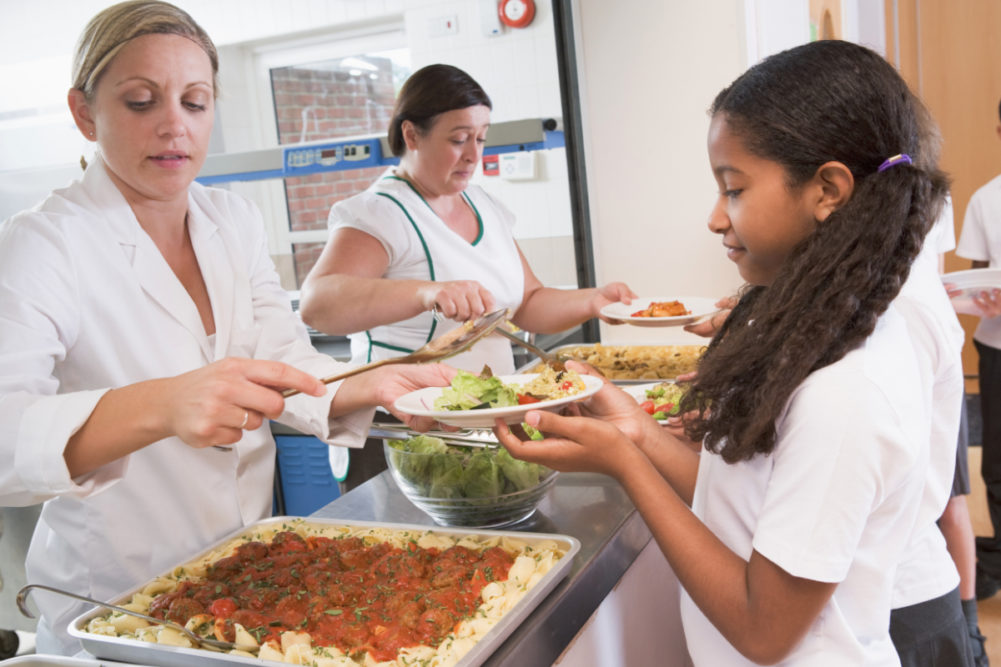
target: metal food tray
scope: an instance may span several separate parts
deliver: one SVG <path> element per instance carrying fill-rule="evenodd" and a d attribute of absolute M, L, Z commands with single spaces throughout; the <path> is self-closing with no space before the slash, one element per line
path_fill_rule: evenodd
<path fill-rule="evenodd" d="M 42 654 L 33 654 L 15 657 L 0 661 L 4 667 L 111 667 L 111 663 L 106 663 L 95 660 L 82 658 Z"/>
<path fill-rule="evenodd" d="M 677 374 L 671 374 L 661 377 L 629 378 L 610 378 L 614 385 L 635 385 L 676 379 Z M 650 343 L 648 344 L 631 344 L 627 345 L 609 344 L 603 346 L 609 348 L 644 348 L 657 347 L 693 349 L 703 350 L 706 345 L 676 344 L 660 344 Z M 581 343 L 572 343 L 558 346 L 547 351 L 557 355 L 571 349 L 593 347 L 595 344 Z M 518 369 L 517 373 L 533 373 L 541 363 L 538 359 L 533 359 Z"/>
<path fill-rule="evenodd" d="M 576 538 L 567 535 L 513 531 L 457 528 L 336 519 L 283 517 L 265 519 L 235 531 L 199 553 L 164 571 L 160 576 L 167 576 L 180 566 L 195 562 L 234 539 L 272 525 L 300 521 L 308 525 L 345 526 L 356 528 L 372 528 L 453 536 L 507 536 L 532 544 L 547 540 L 555 541 L 567 552 L 457 663 L 455 667 L 476 667 L 482 664 L 525 619 L 568 573 L 581 544 Z M 190 665 L 229 667 L 235 664 L 250 665 L 286 665 L 279 662 L 195 648 L 186 648 L 90 633 L 85 630 L 87 623 L 94 618 L 109 613 L 106 609 L 96 608 L 75 618 L 69 625 L 69 634 L 81 640 L 86 651 L 97 658 L 164 667 L 186 667 Z M 152 582 L 153 578 L 109 600 L 112 604 L 121 605 L 130 601 L 131 597 Z"/>

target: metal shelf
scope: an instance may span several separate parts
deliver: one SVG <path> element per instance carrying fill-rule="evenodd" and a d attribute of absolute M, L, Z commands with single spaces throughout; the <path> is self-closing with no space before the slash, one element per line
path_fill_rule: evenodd
<path fill-rule="evenodd" d="M 371 135 L 284 145 L 262 150 L 209 155 L 196 181 L 206 185 L 238 181 L 250 181 L 303 176 L 320 173 L 399 164 L 399 158 L 392 155 L 385 135 Z M 564 137 L 558 119 L 529 119 L 499 123 L 490 127 L 483 155 L 557 148 L 564 146 Z"/>

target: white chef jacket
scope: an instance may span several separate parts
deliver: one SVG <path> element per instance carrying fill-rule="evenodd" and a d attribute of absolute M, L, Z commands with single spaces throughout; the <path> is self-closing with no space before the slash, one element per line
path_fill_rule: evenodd
<path fill-rule="evenodd" d="M 988 262 L 988 268 L 995 269 L 1001 268 L 1001 174 L 976 190 L 967 207 L 956 253 L 960 256 L 972 260 Z M 974 340 L 991 347 L 1001 349 L 1001 316 L 992 318 L 982 317 L 974 334 Z"/>
<path fill-rule="evenodd" d="M 26 560 L 27 581 L 59 587 L 107 600 L 146 581 L 243 526 L 271 515 L 275 447 L 268 425 L 247 433 L 230 451 L 191 448 L 173 436 L 90 473 L 72 480 L 62 456 L 67 441 L 84 423 L 105 391 L 140 381 L 178 375 L 228 356 L 278 359 L 321 377 L 345 366 L 315 351 L 281 287 L 268 254 L 261 215 L 249 201 L 227 191 L 192 184 L 189 189 L 189 232 L 211 301 L 217 333 L 207 337 L 196 307 L 97 158 L 81 179 L 0 225 L 0 421 L 4 434 L 0 446 L 6 465 L 0 467 L 0 501 L 11 506 L 45 502 Z M 299 396 L 289 399 L 280 421 L 333 444 L 361 447 L 373 413 L 366 409 L 331 423 L 327 417 L 335 387 L 322 397 Z M 32 596 L 42 612 L 38 636 L 39 651 L 73 653 L 80 649 L 66 634 L 67 623 L 87 606 L 40 591 Z"/>
<path fill-rule="evenodd" d="M 930 463 L 927 467 L 927 480 L 913 534 L 896 574 L 893 608 L 897 609 L 941 597 L 959 586 L 959 576 L 937 524 L 951 496 L 955 472 L 956 454 L 964 388 L 961 351 L 965 340 L 965 334 L 951 305 L 939 273 L 939 255 L 955 247 L 955 241 L 951 201 L 947 201 L 943 213 L 925 239 L 924 245 L 894 303 L 906 319 L 911 339 L 920 356 L 921 383 L 932 390 Z"/>
<path fill-rule="evenodd" d="M 714 453 L 701 453 L 692 511 L 737 555 L 747 560 L 754 549 L 792 575 L 839 585 L 802 641 L 781 665 L 825 666 L 900 665 L 888 629 L 895 570 L 913 527 L 924 485 L 928 458 L 930 395 L 920 384 L 917 356 L 902 315 L 891 305 L 865 343 L 834 363 L 812 373 L 793 391 L 785 411 L 776 422 L 778 441 L 772 454 L 729 465 Z M 688 647 L 695 665 L 749 665 L 683 591 L 682 618 Z"/>
<path fill-rule="evenodd" d="M 498 308 L 510 308 L 512 313 L 520 307 L 524 291 L 524 271 L 513 235 L 514 214 L 478 186 L 470 185 L 462 194 L 480 222 L 480 235 L 471 243 L 450 229 L 409 182 L 396 176 L 392 167 L 365 191 L 334 205 L 327 220 L 331 233 L 340 228 L 353 228 L 369 234 L 381 243 L 389 258 L 389 265 L 383 277 L 390 279 L 434 280 L 440 282 L 456 280 L 476 280 L 494 295 Z M 362 362 L 399 356 L 410 352 L 459 325 L 453 321 L 436 322 L 429 311 L 406 320 L 350 335 L 353 361 Z M 514 362 L 510 341 L 495 334 L 480 341 L 470 350 L 447 361 L 449 365 L 476 373 L 487 363 L 496 375 L 514 373 Z"/>

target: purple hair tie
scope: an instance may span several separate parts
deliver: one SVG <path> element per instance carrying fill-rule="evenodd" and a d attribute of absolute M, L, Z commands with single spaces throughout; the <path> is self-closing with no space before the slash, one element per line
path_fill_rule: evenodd
<path fill-rule="evenodd" d="M 909 155 L 901 153 L 885 160 L 878 168 L 877 172 L 882 172 L 899 164 L 912 164 L 912 160 Z"/>

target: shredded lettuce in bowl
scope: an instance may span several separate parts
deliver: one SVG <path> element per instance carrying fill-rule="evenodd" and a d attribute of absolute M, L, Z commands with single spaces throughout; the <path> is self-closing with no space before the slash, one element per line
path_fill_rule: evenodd
<path fill-rule="evenodd" d="M 387 456 L 396 475 L 420 496 L 430 498 L 490 498 L 533 488 L 554 471 L 544 466 L 515 459 L 504 447 L 473 447 L 451 446 L 435 436 L 418 435 L 408 439 L 387 441 Z"/>

